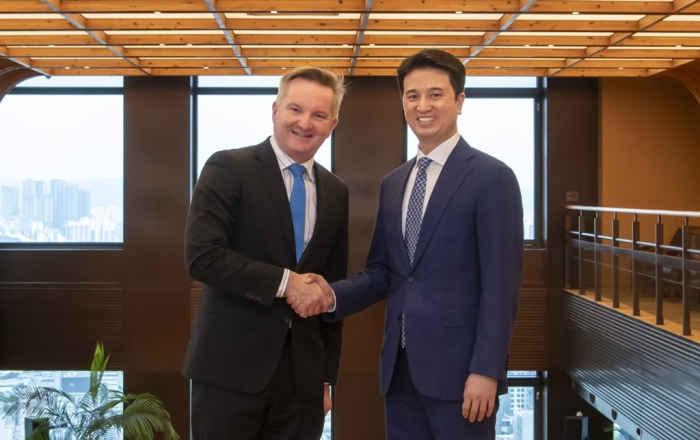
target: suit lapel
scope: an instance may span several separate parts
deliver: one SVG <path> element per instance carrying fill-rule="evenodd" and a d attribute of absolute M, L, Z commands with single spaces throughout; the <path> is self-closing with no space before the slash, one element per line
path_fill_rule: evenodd
<path fill-rule="evenodd" d="M 456 191 L 473 168 L 469 161 L 474 155 L 471 149 L 463 138 L 460 139 L 447 160 L 442 170 L 433 190 L 426 208 L 414 257 L 414 267 L 417 265 L 443 213 L 453 198 Z"/>
<path fill-rule="evenodd" d="M 396 248 L 388 251 L 397 255 L 401 255 L 400 259 L 403 265 L 408 268 L 410 265 L 403 232 L 402 215 L 403 201 L 406 188 L 411 171 L 415 165 L 416 158 L 415 157 L 403 165 L 397 170 L 396 178 L 390 181 L 384 196 L 391 199 L 383 201 L 387 205 L 386 216 L 388 224 L 387 229 L 391 235 L 388 239 L 386 243 L 396 243 Z"/>
<path fill-rule="evenodd" d="M 328 180 L 324 172 L 318 164 L 314 162 L 314 174 L 316 189 L 316 220 L 312 236 L 304 251 L 298 264 L 299 267 L 306 263 L 316 244 L 328 220 L 329 211 L 334 206 L 334 202 L 331 198 L 328 189 Z"/>
<path fill-rule="evenodd" d="M 265 186 L 269 196 L 276 211 L 276 216 L 279 220 L 288 242 L 290 252 L 295 256 L 294 234 L 292 217 L 286 190 L 277 159 L 270 143 L 268 138 L 268 140 L 256 147 L 255 157 L 257 158 L 256 168 Z"/>

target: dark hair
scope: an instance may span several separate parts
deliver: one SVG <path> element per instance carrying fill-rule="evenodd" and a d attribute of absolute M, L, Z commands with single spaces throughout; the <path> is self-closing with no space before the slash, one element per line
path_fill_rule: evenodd
<path fill-rule="evenodd" d="M 453 87 L 455 94 L 455 98 L 464 91 L 465 81 L 465 67 L 454 55 L 439 49 L 429 48 L 421 51 L 413 55 L 405 58 L 397 70 L 397 79 L 401 95 L 403 96 L 404 90 L 404 79 L 407 74 L 416 69 L 429 68 L 433 68 L 441 70 L 448 74 L 451 86 Z"/>

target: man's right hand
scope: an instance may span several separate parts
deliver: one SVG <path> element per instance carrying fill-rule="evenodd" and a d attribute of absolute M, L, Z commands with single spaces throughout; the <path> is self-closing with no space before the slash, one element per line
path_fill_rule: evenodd
<path fill-rule="evenodd" d="M 290 305 L 300 317 L 305 318 L 325 312 L 333 305 L 333 297 L 331 293 L 330 297 L 325 293 L 318 284 L 305 282 L 307 275 L 301 275 L 294 272 L 290 271 L 288 280 L 284 295 Z"/>

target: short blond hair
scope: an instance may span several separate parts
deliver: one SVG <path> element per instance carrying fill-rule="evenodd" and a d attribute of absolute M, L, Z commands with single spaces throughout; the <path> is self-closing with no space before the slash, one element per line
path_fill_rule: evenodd
<path fill-rule="evenodd" d="M 299 78 L 316 83 L 322 86 L 329 87 L 333 91 L 332 110 L 333 117 L 337 118 L 342 100 L 346 91 L 343 75 L 335 74 L 320 68 L 309 66 L 300 66 L 288 72 L 281 78 L 278 92 L 276 100 L 277 104 L 285 97 L 288 92 L 290 83 L 295 79 Z"/>

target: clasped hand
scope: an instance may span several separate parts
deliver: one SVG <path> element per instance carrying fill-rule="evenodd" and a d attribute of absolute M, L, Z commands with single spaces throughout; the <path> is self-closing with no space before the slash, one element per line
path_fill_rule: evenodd
<path fill-rule="evenodd" d="M 299 274 L 290 271 L 289 277 L 284 295 L 288 303 L 300 317 L 305 318 L 317 315 L 328 311 L 328 309 L 334 305 L 334 296 L 330 286 L 322 276 L 314 274 Z"/>

